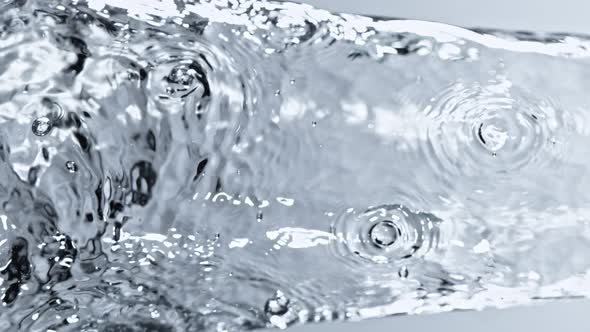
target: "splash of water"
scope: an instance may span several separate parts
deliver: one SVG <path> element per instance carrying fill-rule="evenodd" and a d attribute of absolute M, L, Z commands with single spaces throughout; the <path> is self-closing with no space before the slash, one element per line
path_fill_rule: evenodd
<path fill-rule="evenodd" d="M 5 331 L 232 331 L 341 319 L 360 319 L 390 315 L 525 304 L 535 300 L 590 295 L 590 214 L 589 173 L 590 102 L 585 91 L 590 69 L 590 40 L 586 36 L 469 30 L 437 23 L 333 14 L 297 3 L 256 1 L 124 1 L 4 0 L 0 2 L 0 286 L 0 330 Z"/>

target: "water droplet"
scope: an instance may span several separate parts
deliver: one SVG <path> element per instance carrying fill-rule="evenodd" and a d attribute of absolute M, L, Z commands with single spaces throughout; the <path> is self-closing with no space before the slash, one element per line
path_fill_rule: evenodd
<path fill-rule="evenodd" d="M 280 90 L 276 90 L 274 94 L 276 96 L 280 96 L 281 92 Z"/>
<path fill-rule="evenodd" d="M 78 168 L 75 162 L 73 161 L 68 161 L 65 163 L 66 169 L 69 171 L 67 172 L 73 173 L 77 172 Z"/>
<path fill-rule="evenodd" d="M 405 279 L 408 277 L 409 273 L 409 272 L 406 266 L 402 266 L 398 272 L 398 276 L 399 274 L 400 278 Z"/>
<path fill-rule="evenodd" d="M 268 315 L 275 316 L 279 316 L 283 315 L 287 313 L 289 309 L 289 305 L 290 301 L 284 294 L 284 293 L 279 290 L 275 293 L 274 297 L 269 299 L 265 304 L 264 310 Z"/>
<path fill-rule="evenodd" d="M 45 115 L 34 120 L 32 124 L 32 131 L 35 135 L 40 136 L 44 136 L 48 134 L 51 131 L 52 127 L 52 121 L 47 117 Z"/>
<path fill-rule="evenodd" d="M 258 211 L 256 216 L 256 220 L 257 222 L 261 222 L 263 219 L 263 213 L 260 211 Z"/>
<path fill-rule="evenodd" d="M 379 222 L 372 226 L 369 232 L 370 239 L 374 245 L 381 248 L 388 247 L 394 244 L 400 234 L 400 230 L 397 228 L 393 222 L 388 220 L 384 220 Z"/>
<path fill-rule="evenodd" d="M 317 122 L 315 121 L 313 121 L 312 124 L 313 127 L 316 127 L 317 126 Z"/>

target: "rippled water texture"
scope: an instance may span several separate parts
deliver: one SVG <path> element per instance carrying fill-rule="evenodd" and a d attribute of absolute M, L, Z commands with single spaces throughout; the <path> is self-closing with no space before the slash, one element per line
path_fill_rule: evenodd
<path fill-rule="evenodd" d="M 227 0 L 206 2 L 158 1 L 82 1 L 0 0 L 0 331 L 237 331 L 312 322 L 527 304 L 536 300 L 590 296 L 590 96 L 590 41 L 584 36 L 461 29 L 443 24 L 331 14 L 300 4 Z"/>

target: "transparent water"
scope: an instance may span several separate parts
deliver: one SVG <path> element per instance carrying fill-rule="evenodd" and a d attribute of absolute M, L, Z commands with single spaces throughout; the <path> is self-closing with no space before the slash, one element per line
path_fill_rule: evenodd
<path fill-rule="evenodd" d="M 312 322 L 528 304 L 533 301 L 590 296 L 590 154 L 589 39 L 582 35 L 471 30 L 435 23 L 331 14 L 301 4 L 247 1 L 110 1 L 2 0 L 0 10 L 0 294 L 0 331 L 236 331 Z"/>

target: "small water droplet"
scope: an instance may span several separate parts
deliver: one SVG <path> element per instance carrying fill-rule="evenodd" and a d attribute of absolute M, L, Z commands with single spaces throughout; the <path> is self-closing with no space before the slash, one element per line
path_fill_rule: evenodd
<path fill-rule="evenodd" d="M 290 82 L 291 85 L 294 85 L 296 81 L 293 79 L 291 79 Z"/>
<path fill-rule="evenodd" d="M 78 168 L 75 162 L 73 161 L 68 161 L 65 163 L 66 169 L 69 171 L 67 172 L 73 173 L 77 172 Z"/>
<path fill-rule="evenodd" d="M 275 316 L 279 316 L 283 315 L 288 312 L 289 308 L 289 304 L 290 302 L 288 298 L 284 295 L 285 294 L 278 289 L 273 298 L 270 298 L 265 304 L 264 310 L 268 315 Z"/>
<path fill-rule="evenodd" d="M 32 131 L 35 135 L 40 136 L 44 136 L 48 134 L 51 130 L 52 129 L 52 125 L 51 120 L 47 117 L 45 115 L 34 120 L 32 124 Z"/>
<path fill-rule="evenodd" d="M 313 121 L 312 124 L 313 127 L 316 127 L 317 126 L 317 122 L 315 121 Z"/>
<path fill-rule="evenodd" d="M 372 226 L 369 231 L 370 239 L 374 245 L 381 248 L 385 248 L 391 246 L 397 239 L 400 234 L 399 230 L 393 222 L 388 220 L 384 220 L 379 222 Z"/>
<path fill-rule="evenodd" d="M 399 269 L 398 274 L 401 277 L 399 278 L 406 279 L 408 277 L 409 273 L 409 272 L 406 266 L 403 266 Z"/>
<path fill-rule="evenodd" d="M 260 211 L 258 211 L 256 216 L 256 220 L 257 222 L 261 222 L 263 218 L 263 213 Z"/>
<path fill-rule="evenodd" d="M 280 96 L 281 92 L 280 90 L 276 90 L 274 94 L 276 95 L 274 96 Z"/>

